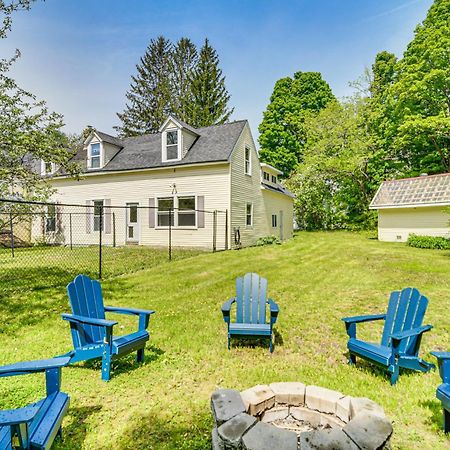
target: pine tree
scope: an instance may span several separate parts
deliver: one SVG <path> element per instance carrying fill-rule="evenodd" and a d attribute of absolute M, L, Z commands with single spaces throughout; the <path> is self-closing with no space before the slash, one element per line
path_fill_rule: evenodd
<path fill-rule="evenodd" d="M 205 39 L 204 45 L 201 49 L 198 62 L 193 73 L 191 88 L 192 99 L 188 109 L 188 122 L 195 127 L 201 127 L 225 123 L 233 112 L 235 108 L 229 108 L 228 104 L 230 99 L 230 96 L 225 86 L 225 79 L 219 66 L 219 59 L 216 51 L 209 43 L 208 39 Z"/>
<path fill-rule="evenodd" d="M 195 45 L 189 38 L 181 38 L 174 47 L 172 54 L 170 70 L 171 92 L 171 104 L 170 108 L 172 113 L 178 118 L 190 124 L 191 120 L 189 114 L 189 108 L 193 101 L 191 88 L 193 75 L 198 59 L 198 53 Z"/>
<path fill-rule="evenodd" d="M 171 86 L 170 75 L 172 44 L 164 36 L 160 36 L 151 41 L 144 55 L 137 66 L 137 75 L 132 77 L 131 89 L 126 93 L 127 103 L 124 112 L 117 114 L 122 123 L 120 126 L 115 127 L 121 136 L 133 136 L 157 132 L 170 111 Z"/>

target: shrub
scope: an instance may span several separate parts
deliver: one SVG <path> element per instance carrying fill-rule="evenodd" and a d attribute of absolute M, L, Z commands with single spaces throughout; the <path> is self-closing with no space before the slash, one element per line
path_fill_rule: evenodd
<path fill-rule="evenodd" d="M 281 244 L 281 243 L 280 239 L 273 235 L 267 235 L 269 236 L 262 237 L 257 240 L 256 245 L 257 246 L 261 246 L 277 244 L 277 245 Z"/>
<path fill-rule="evenodd" d="M 407 243 L 408 246 L 419 248 L 429 249 L 450 250 L 450 238 L 443 237 L 427 236 L 419 236 L 414 234 L 410 234 L 408 238 Z"/>

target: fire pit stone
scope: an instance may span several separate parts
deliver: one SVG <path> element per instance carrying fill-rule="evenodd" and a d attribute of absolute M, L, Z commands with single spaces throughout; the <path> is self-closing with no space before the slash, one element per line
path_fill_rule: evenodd
<path fill-rule="evenodd" d="M 241 392 L 229 389 L 219 389 L 211 396 L 211 406 L 215 421 L 215 426 L 212 433 L 213 450 L 273 450 L 345 449 L 352 450 L 389 449 L 392 432 L 392 424 L 386 417 L 382 408 L 370 399 L 346 396 L 338 392 L 316 386 L 306 386 L 301 383 L 273 383 L 269 385 L 259 385 Z"/>

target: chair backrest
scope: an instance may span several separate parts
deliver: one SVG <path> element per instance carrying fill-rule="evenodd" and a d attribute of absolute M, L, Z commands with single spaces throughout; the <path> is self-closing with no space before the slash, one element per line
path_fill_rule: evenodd
<path fill-rule="evenodd" d="M 381 344 L 390 347 L 392 344 L 390 336 L 394 333 L 405 331 L 421 326 L 428 303 L 428 299 L 424 296 L 415 288 L 406 288 L 401 291 L 395 291 L 391 293 L 382 338 Z M 400 345 L 399 349 L 401 353 L 413 356 L 417 356 L 419 350 L 417 337 L 411 337 L 407 339 L 404 339 Z"/>
<path fill-rule="evenodd" d="M 267 288 L 267 280 L 254 273 L 247 273 L 244 277 L 236 278 L 236 323 L 265 324 L 266 322 Z"/>
<path fill-rule="evenodd" d="M 72 282 L 67 285 L 67 290 L 73 315 L 74 314 L 91 318 L 105 319 L 104 307 L 101 286 L 99 282 L 90 278 L 85 275 L 78 275 Z M 79 324 L 77 328 L 76 332 L 72 334 L 75 346 L 83 345 L 104 340 L 104 332 L 103 328 L 90 325 L 83 325 Z"/>

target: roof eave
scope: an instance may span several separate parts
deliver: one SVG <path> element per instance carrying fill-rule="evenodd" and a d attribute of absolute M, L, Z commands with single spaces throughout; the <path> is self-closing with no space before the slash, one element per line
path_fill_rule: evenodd
<path fill-rule="evenodd" d="M 369 205 L 369 209 L 373 210 L 386 209 L 406 209 L 422 207 L 437 207 L 441 206 L 443 207 L 450 206 L 450 201 L 446 202 L 429 203 L 419 204 L 412 204 L 390 205 Z"/>

